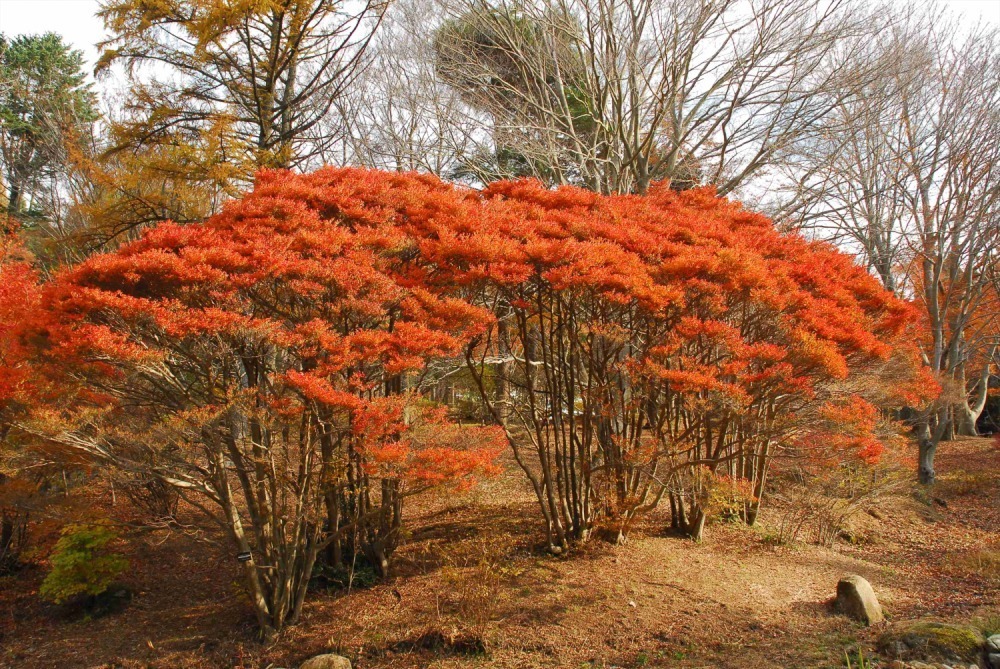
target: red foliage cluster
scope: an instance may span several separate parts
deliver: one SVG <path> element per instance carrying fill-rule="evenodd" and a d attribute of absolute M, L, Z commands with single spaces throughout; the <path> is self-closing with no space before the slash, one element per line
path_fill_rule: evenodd
<path fill-rule="evenodd" d="M 809 436 L 826 435 L 817 412 L 838 394 L 855 394 L 851 405 L 867 415 L 876 413 L 868 401 L 885 400 L 887 395 L 922 397 L 935 389 L 918 375 L 919 364 L 907 334 L 916 319 L 912 307 L 891 295 L 846 255 L 829 246 L 778 232 L 769 220 L 703 189 L 678 193 L 661 186 L 645 196 L 603 196 L 576 188 L 546 189 L 535 181 L 494 183 L 483 192 L 483 213 L 451 228 L 412 226 L 429 279 L 510 321 L 512 333 L 491 332 L 481 339 L 480 362 L 493 354 L 507 360 L 509 382 L 536 398 L 531 407 L 502 417 L 504 406 L 493 407 L 500 422 L 517 422 L 531 436 L 538 463 L 555 462 L 550 475 L 535 475 L 533 463 L 524 467 L 535 488 L 554 543 L 563 544 L 566 536 L 585 536 L 601 511 L 624 518 L 654 505 L 666 486 L 682 491 L 674 503 L 698 505 L 701 484 L 684 491 L 692 466 L 709 466 L 715 474 L 750 480 L 759 498 L 770 455 Z M 876 459 L 880 448 L 873 421 L 853 422 L 851 445 L 862 459 Z M 897 373 L 891 393 L 879 375 L 889 366 Z M 825 452 L 844 452 L 831 441 Z"/>
<path fill-rule="evenodd" d="M 392 377 L 419 372 L 429 358 L 457 355 L 464 343 L 483 328 L 489 314 L 460 300 L 438 295 L 408 278 L 408 250 L 415 242 L 398 220 L 463 216 L 464 197 L 432 179 L 358 171 L 345 178 L 310 189 L 307 179 L 282 173 L 261 173 L 256 190 L 201 225 L 163 224 L 114 253 L 95 256 L 59 277 L 46 293 L 47 308 L 53 316 L 48 329 L 54 353 L 67 364 L 90 366 L 90 371 L 126 373 L 138 367 L 187 360 L 192 365 L 213 366 L 231 354 L 236 361 L 231 379 L 215 378 L 218 392 L 205 398 L 199 408 L 220 408 L 244 387 L 256 387 L 261 400 L 287 420 L 301 415 L 311 403 L 340 418 L 359 449 L 380 449 L 373 462 L 393 462 L 395 476 L 442 480 L 434 464 L 443 459 L 411 456 L 405 462 L 383 455 L 390 449 L 400 453 L 408 395 L 383 396 Z M 445 465 L 459 479 L 484 463 L 477 457 L 461 472 Z"/>
<path fill-rule="evenodd" d="M 63 419 L 54 438 L 99 457 L 139 467 L 216 503 L 238 549 L 262 551 L 276 572 L 247 571 L 262 627 L 274 629 L 295 618 L 313 560 L 324 547 L 361 551 L 382 570 L 396 541 L 405 494 L 433 485 L 468 485 L 479 473 L 489 473 L 504 434 L 535 489 L 553 546 L 585 537 L 601 517 L 620 521 L 619 532 L 667 493 L 678 526 L 697 534 L 713 496 L 726 495 L 756 512 L 771 457 L 814 439 L 829 440 L 824 451 L 878 457 L 874 402 L 914 390 L 915 370 L 905 339 L 914 313 L 836 249 L 777 232 L 770 221 L 704 189 L 677 193 L 663 186 L 644 196 L 603 196 L 574 188 L 546 189 L 535 181 L 497 182 L 478 194 L 420 175 L 328 168 L 308 175 L 262 172 L 253 192 L 200 225 L 161 225 L 113 253 L 98 255 L 59 275 L 43 292 L 44 323 L 32 333 L 44 359 L 66 375 Z M 461 430 L 419 400 L 428 363 L 464 359 L 500 429 Z M 3 287 L 0 304 L 15 305 L 10 290 L 33 291 L 31 270 L 16 262 L 4 270 L 24 279 Z M 878 378 L 888 367 L 896 373 L 892 394 Z"/>
<path fill-rule="evenodd" d="M 44 322 L 37 325 L 32 339 L 41 344 L 40 363 L 64 374 L 60 415 L 48 417 L 53 442 L 176 487 L 216 514 L 239 552 L 250 551 L 274 569 L 263 571 L 248 563 L 246 577 L 262 630 L 270 633 L 297 618 L 315 560 L 323 555 L 335 568 L 358 552 L 383 574 L 401 533 L 403 498 L 433 485 L 467 486 L 479 475 L 492 473 L 503 435 L 493 428 L 469 428 L 457 439 L 444 419 L 420 406 L 420 380 L 428 360 L 455 355 L 489 323 L 489 313 L 462 300 L 430 290 L 414 277 L 413 258 L 417 243 L 407 226 L 463 219 L 476 209 L 473 199 L 435 180 L 409 175 L 355 171 L 326 173 L 325 182 L 278 172 L 260 174 L 256 190 L 200 225 L 161 225 L 112 253 L 97 255 L 57 276 L 43 291 Z"/>
<path fill-rule="evenodd" d="M 22 328 L 37 310 L 40 292 L 37 274 L 31 264 L 31 257 L 19 242 L 15 230 L 5 230 L 0 238 L 0 430 L 10 417 L 9 413 L 24 405 L 30 390 L 30 367 L 28 363 L 29 350 L 21 336 Z"/>

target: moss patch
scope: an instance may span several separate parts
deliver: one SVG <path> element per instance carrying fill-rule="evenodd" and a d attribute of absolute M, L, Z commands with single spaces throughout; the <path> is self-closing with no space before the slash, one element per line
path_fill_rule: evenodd
<path fill-rule="evenodd" d="M 980 655 L 984 641 L 982 634 L 975 627 L 928 621 L 899 623 L 880 637 L 878 644 L 880 651 L 889 656 L 906 660 L 926 659 L 959 660 L 975 662 Z"/>

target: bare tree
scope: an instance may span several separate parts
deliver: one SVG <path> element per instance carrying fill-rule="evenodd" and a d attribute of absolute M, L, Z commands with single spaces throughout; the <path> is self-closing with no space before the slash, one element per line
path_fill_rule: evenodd
<path fill-rule="evenodd" d="M 927 51 L 905 46 L 910 37 L 917 37 L 927 25 L 905 27 L 897 24 L 888 37 L 874 42 L 856 55 L 857 62 L 866 62 L 865 68 L 880 69 L 881 75 L 866 82 L 859 95 L 844 99 L 824 121 L 816 132 L 791 147 L 778 170 L 781 174 L 776 200 L 764 205 L 781 225 L 808 231 L 851 250 L 883 284 L 888 291 L 899 292 L 905 289 L 908 253 L 906 241 L 906 208 L 899 186 L 906 181 L 905 166 L 896 158 L 902 149 L 899 144 L 900 110 L 898 102 L 903 88 L 913 84 L 927 63 L 921 61 Z"/>
<path fill-rule="evenodd" d="M 558 0 L 485 2 L 464 0 L 449 6 L 450 19 L 435 34 L 438 71 L 473 107 L 489 113 L 500 166 L 512 157 L 520 170 L 555 183 L 577 183 L 601 192 L 644 192 L 652 180 L 670 179 L 680 186 L 694 182 L 715 184 L 723 195 L 732 191 L 773 163 L 789 145 L 809 134 L 853 89 L 845 85 L 838 64 L 852 57 L 846 45 L 876 29 L 872 19 L 846 0 L 832 2 L 775 0 L 752 3 L 735 0 Z"/>
<path fill-rule="evenodd" d="M 972 387 L 973 397 L 969 398 L 966 365 L 973 353 L 969 346 L 979 341 L 982 333 L 973 321 L 983 302 L 1000 241 L 1000 34 L 995 31 L 975 34 L 958 44 L 939 43 L 924 87 L 903 98 L 903 125 L 906 152 L 901 155 L 911 187 L 905 191 L 905 203 L 915 225 L 913 255 L 919 269 L 916 285 L 930 325 L 931 341 L 927 355 L 931 369 L 959 389 L 954 407 L 942 407 L 937 416 L 921 423 L 921 480 L 934 481 L 933 457 L 937 442 L 953 424 L 964 434 L 975 434 L 974 423 L 985 402 L 988 369 L 996 342 L 986 344 L 991 348 L 981 382 Z"/>
<path fill-rule="evenodd" d="M 948 18 L 934 11 L 910 16 L 876 43 L 868 55 L 882 76 L 866 88 L 866 94 L 841 105 L 815 140 L 803 145 L 788 169 L 793 178 L 795 198 L 782 214 L 855 249 L 888 289 L 915 299 L 925 312 L 929 333 L 925 346 L 925 361 L 945 388 L 940 400 L 918 418 L 921 481 L 933 482 L 936 445 L 951 434 L 976 435 L 975 423 L 985 404 L 988 378 L 997 348 L 998 318 L 987 305 L 1000 237 L 1000 32 L 984 29 L 964 36 Z"/>
<path fill-rule="evenodd" d="M 429 0 L 404 0 L 394 4 L 387 12 L 379 33 L 370 48 L 370 63 L 360 75 L 349 93 L 336 100 L 334 112 L 323 122 L 343 135 L 336 145 L 324 152 L 324 162 L 355 164 L 391 170 L 428 172 L 443 177 L 454 177 L 465 157 L 477 152 L 480 144 L 487 139 L 483 115 L 467 105 L 458 94 L 439 79 L 435 73 L 432 45 L 427 38 L 427 24 L 440 19 L 440 9 Z"/>

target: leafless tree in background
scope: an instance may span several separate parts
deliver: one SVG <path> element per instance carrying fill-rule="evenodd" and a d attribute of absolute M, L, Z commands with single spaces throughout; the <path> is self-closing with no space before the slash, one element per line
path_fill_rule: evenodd
<path fill-rule="evenodd" d="M 919 417 L 920 477 L 925 483 L 934 481 L 934 456 L 938 443 L 951 434 L 976 435 L 975 422 L 985 405 L 989 374 L 996 357 L 998 327 L 993 280 L 1000 240 L 1000 32 L 983 29 L 966 35 L 938 12 L 912 15 L 896 25 L 865 54 L 882 74 L 862 95 L 840 105 L 815 140 L 801 145 L 796 157 L 786 165 L 796 194 L 783 214 L 855 251 L 889 289 L 918 301 L 925 313 L 929 332 L 925 360 L 946 390 L 937 404 Z"/>
<path fill-rule="evenodd" d="M 483 129 L 485 118 L 461 100 L 458 94 L 437 77 L 428 27 L 440 22 L 441 9 L 429 0 L 402 0 L 390 8 L 370 51 L 370 62 L 349 93 L 337 100 L 335 112 L 325 123 L 335 126 L 342 136 L 337 145 L 326 152 L 327 162 L 339 162 L 392 170 L 413 170 L 431 173 L 446 178 L 454 175 L 459 164 L 468 156 L 477 152 L 481 143 L 489 139 Z"/>
<path fill-rule="evenodd" d="M 497 148 L 517 155 L 522 171 L 555 183 L 576 183 L 600 192 L 644 192 L 653 179 L 715 184 L 723 195 L 732 192 L 777 160 L 784 150 L 811 132 L 853 89 L 845 84 L 840 73 L 856 78 L 859 70 L 837 66 L 851 57 L 852 46 L 877 28 L 877 21 L 847 0 L 768 0 L 752 3 L 736 0 L 505 0 L 491 4 L 476 0 L 457 0 L 446 7 L 449 18 L 435 34 L 438 72 L 472 106 L 489 114 Z"/>
<path fill-rule="evenodd" d="M 901 108 L 899 102 L 903 89 L 917 85 L 916 80 L 927 67 L 926 50 L 907 45 L 907 40 L 920 32 L 897 24 L 890 31 L 855 54 L 857 60 L 866 62 L 865 69 L 879 70 L 879 76 L 868 78 L 859 95 L 844 98 L 811 136 L 795 144 L 785 155 L 781 164 L 777 203 L 770 206 L 772 215 L 785 227 L 803 229 L 851 250 L 890 291 L 899 292 L 905 289 L 908 253 L 906 238 L 907 209 L 900 190 L 906 179 L 906 166 L 896 158 L 902 150 L 900 144 Z"/>

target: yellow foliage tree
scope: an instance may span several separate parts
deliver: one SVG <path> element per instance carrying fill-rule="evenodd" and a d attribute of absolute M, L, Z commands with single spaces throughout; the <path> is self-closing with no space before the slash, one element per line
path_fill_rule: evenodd
<path fill-rule="evenodd" d="M 245 190 L 260 167 L 295 168 L 307 165 L 336 139 L 325 120 L 334 101 L 352 81 L 386 6 L 381 0 L 370 0 L 348 10 L 331 0 L 105 0 L 99 13 L 111 37 L 100 45 L 102 52 L 96 70 L 100 74 L 120 65 L 130 85 L 117 118 L 109 120 L 109 144 L 76 161 L 88 187 L 80 191 L 78 207 L 99 242 L 120 241 L 136 229 L 166 219 L 178 221 L 197 220 L 217 211 L 221 202 Z"/>

